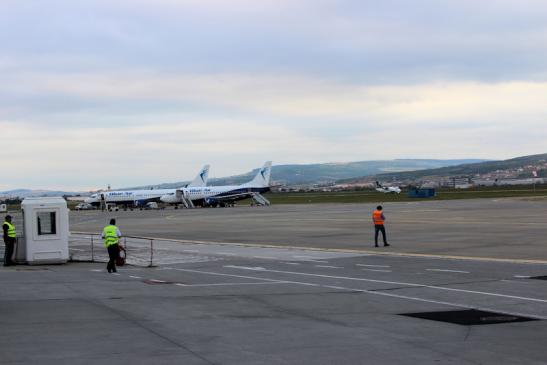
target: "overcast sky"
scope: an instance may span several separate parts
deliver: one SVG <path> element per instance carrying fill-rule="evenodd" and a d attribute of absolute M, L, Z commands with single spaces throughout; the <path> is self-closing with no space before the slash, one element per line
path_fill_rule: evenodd
<path fill-rule="evenodd" d="M 530 0 L 439 0 L 95 0 L 1 0 L 0 13 L 0 189 L 25 188 L 83 190 L 178 181 L 192 178 L 203 164 L 211 163 L 211 177 L 244 173 L 272 159 L 274 164 L 329 162 L 403 158 L 484 158 L 501 159 L 547 152 L 547 2 Z"/>

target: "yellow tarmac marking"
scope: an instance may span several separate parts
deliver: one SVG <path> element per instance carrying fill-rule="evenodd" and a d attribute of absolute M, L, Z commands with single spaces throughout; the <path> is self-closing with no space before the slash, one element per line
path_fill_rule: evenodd
<path fill-rule="evenodd" d="M 312 251 L 321 252 L 346 253 L 364 255 L 389 256 L 398 257 L 410 257 L 434 259 L 462 260 L 513 263 L 520 264 L 536 264 L 547 265 L 547 260 L 515 259 L 510 259 L 489 257 L 463 256 L 435 254 L 408 253 L 402 252 L 390 252 L 371 250 L 345 249 L 329 248 L 307 247 L 272 244 L 224 242 L 207 241 L 187 240 L 163 238 L 151 237 L 139 237 L 146 240 L 154 240 L 180 243 L 184 244 L 207 245 L 212 245 L 235 246 L 253 248 L 267 248 L 291 250 Z M 86 232 L 70 232 L 76 234 L 93 234 Z"/>

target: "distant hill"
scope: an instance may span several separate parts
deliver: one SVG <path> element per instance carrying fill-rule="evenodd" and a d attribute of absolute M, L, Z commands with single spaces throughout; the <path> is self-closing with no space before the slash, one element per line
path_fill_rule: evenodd
<path fill-rule="evenodd" d="M 13 189 L 15 190 L 4 191 L 0 192 L 0 197 L 8 197 L 12 198 L 19 197 L 17 198 L 38 197 L 46 197 L 59 196 L 81 194 L 86 194 L 84 193 L 72 192 L 62 191 L 42 190 L 20 189 Z"/>
<path fill-rule="evenodd" d="M 305 185 L 333 183 L 342 180 L 354 181 L 367 176 L 378 175 L 387 178 L 391 176 L 401 176 L 401 174 L 418 174 L 416 170 L 433 171 L 438 168 L 466 164 L 470 166 L 486 160 L 467 159 L 439 160 L 435 159 L 398 159 L 394 160 L 378 160 L 341 163 L 276 165 L 272 169 L 272 180 L 275 184 L 292 185 Z M 0 196 L 11 197 L 61 196 L 66 195 L 87 194 L 83 192 L 51 191 L 47 190 L 16 189 L 3 192 L 0 192 Z M 256 175 L 258 168 L 244 174 L 220 178 L 213 178 L 209 180 L 209 185 L 224 185 L 239 184 L 250 180 Z M 163 183 L 121 188 L 117 190 L 159 188 L 174 188 L 186 185 L 190 181 L 181 181 L 183 182 Z"/>
<path fill-rule="evenodd" d="M 438 160 L 433 159 L 398 159 L 394 160 L 386 160 L 366 161 L 342 163 L 276 165 L 272 169 L 272 179 L 276 184 L 291 185 L 318 184 L 333 183 L 339 180 L 372 175 L 389 172 L 412 171 L 422 169 L 428 169 L 446 166 L 450 166 L 483 161 L 486 160 L 472 159 Z M 244 174 L 221 178 L 213 178 L 209 180 L 209 185 L 223 185 L 240 184 L 251 180 L 257 172 L 258 168 Z M 157 185 L 141 186 L 132 188 L 147 188 L 151 186 L 158 188 L 173 188 L 183 186 L 189 182 L 184 180 L 183 182 L 165 183 Z"/>
<path fill-rule="evenodd" d="M 543 164 L 547 162 L 547 154 L 534 155 L 519 157 L 511 159 L 498 161 L 490 161 L 474 163 L 467 163 L 454 166 L 450 166 L 438 168 L 421 170 L 378 174 L 375 176 L 380 180 L 417 180 L 427 178 L 449 176 L 486 174 L 502 170 L 518 169 L 526 166 Z M 368 177 L 364 176 L 360 178 L 343 180 L 347 183 L 357 182 Z"/>

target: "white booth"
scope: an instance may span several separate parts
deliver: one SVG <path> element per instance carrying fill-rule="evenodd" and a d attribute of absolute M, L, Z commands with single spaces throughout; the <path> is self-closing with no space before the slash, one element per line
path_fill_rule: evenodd
<path fill-rule="evenodd" d="M 16 260 L 19 262 L 23 261 L 29 264 L 38 264 L 67 263 L 69 256 L 68 246 L 69 234 L 69 223 L 67 203 L 62 197 L 48 197 L 46 198 L 28 198 L 24 199 L 21 205 L 23 213 L 23 233 L 22 237 L 18 238 L 16 256 Z"/>

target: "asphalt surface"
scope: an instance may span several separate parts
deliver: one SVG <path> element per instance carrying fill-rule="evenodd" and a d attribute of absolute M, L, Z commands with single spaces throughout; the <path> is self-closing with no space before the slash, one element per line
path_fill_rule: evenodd
<path fill-rule="evenodd" d="M 322 254 L 295 250 L 293 260 L 272 258 L 266 259 L 226 256 L 212 261 L 182 263 L 151 268 L 125 267 L 119 269 L 118 275 L 105 273 L 104 264 L 73 263 L 59 266 L 0 268 L 0 350 L 4 364 L 93 364 L 97 363 L 132 364 L 436 364 L 545 364 L 547 360 L 545 344 L 547 309 L 547 281 L 528 278 L 547 274 L 546 265 L 517 264 L 401 257 L 361 256 L 325 259 Z M 494 313 L 495 321 L 522 316 L 535 320 L 527 322 L 463 325 L 410 317 L 403 315 L 426 312 L 459 311 L 476 308 Z"/>
<path fill-rule="evenodd" d="M 547 275 L 545 239 L 545 201 L 506 200 L 422 203 L 414 205 L 386 204 L 386 213 L 391 225 L 391 247 L 371 249 L 368 222 L 371 206 L 359 205 L 293 206 L 153 212 L 117 212 L 120 227 L 125 234 L 170 237 L 189 241 L 166 243 L 155 267 L 124 266 L 115 274 L 107 274 L 103 263 L 73 263 L 51 266 L 19 266 L 0 269 L 0 363 L 13 364 L 149 364 L 547 364 L 545 340 L 547 333 L 547 281 L 534 278 Z M 95 212 L 71 213 L 72 230 L 96 231 L 111 214 Z M 446 317 L 464 323 L 459 325 L 425 318 L 446 311 Z M 429 219 L 428 231 L 411 230 L 417 220 Z M 520 237 L 522 251 L 512 251 L 512 237 Z M 435 257 L 443 253 L 468 257 L 464 260 Z M 522 225 L 505 226 L 512 213 Z M 450 238 L 435 245 L 430 236 Z M 473 244 L 479 231 L 484 243 L 480 245 Z M 407 250 L 424 256 L 396 255 Z M 299 245 L 323 248 L 318 250 L 295 248 Z M 282 247 L 260 247 L 269 242 Z M 537 263 L 527 263 L 521 259 L 535 259 Z M 480 311 L 474 319 L 469 310 Z M 330 231 L 342 233 L 338 240 Z"/>
<path fill-rule="evenodd" d="M 72 212 L 71 217 L 71 231 L 100 232 L 111 217 L 115 217 L 122 232 L 127 235 L 168 238 L 206 242 L 223 242 L 257 244 L 268 244 L 285 247 L 309 247 L 358 250 L 369 249 L 373 246 L 373 228 L 370 216 L 376 204 L 322 204 L 318 205 L 282 205 L 267 207 L 248 207 L 182 210 L 98 212 Z M 387 222 L 388 240 L 393 244 L 389 252 L 513 259 L 547 260 L 547 199 L 477 199 L 456 201 L 433 201 L 383 204 Z"/>

